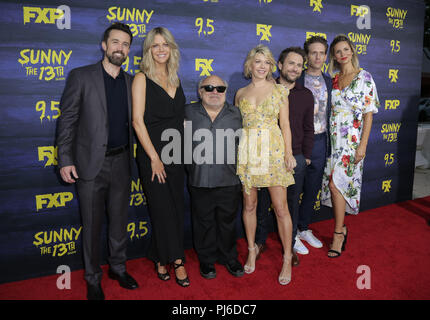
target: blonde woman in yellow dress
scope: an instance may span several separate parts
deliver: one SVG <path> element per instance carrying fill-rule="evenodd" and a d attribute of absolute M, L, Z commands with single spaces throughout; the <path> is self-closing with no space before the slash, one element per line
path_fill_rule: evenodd
<path fill-rule="evenodd" d="M 291 281 L 292 235 L 292 223 L 287 204 L 287 197 L 286 188 L 294 182 L 292 171 L 297 164 L 292 154 L 288 99 L 289 90 L 282 85 L 276 84 L 272 77 L 272 73 L 276 63 L 268 47 L 263 45 L 259 45 L 248 53 L 244 66 L 244 73 L 247 78 L 251 78 L 250 84 L 238 90 L 236 94 L 235 105 L 239 107 L 243 118 L 243 134 L 239 146 L 237 172 L 243 186 L 243 218 L 248 245 L 248 257 L 243 270 L 249 274 L 255 271 L 255 264 L 258 254 L 258 248 L 255 242 L 257 195 L 257 187 L 268 187 L 277 220 L 279 234 L 284 251 L 282 268 L 278 280 L 281 285 L 286 285 Z"/>

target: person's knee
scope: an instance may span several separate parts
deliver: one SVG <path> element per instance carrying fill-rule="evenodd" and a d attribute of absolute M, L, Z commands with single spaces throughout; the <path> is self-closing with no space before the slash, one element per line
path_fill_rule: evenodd
<path fill-rule="evenodd" d="M 287 202 L 283 203 L 274 203 L 273 205 L 275 213 L 277 217 L 277 218 L 281 218 L 281 219 L 286 217 L 290 214 L 289 213 Z"/>
<path fill-rule="evenodd" d="M 244 206 L 244 213 L 248 214 L 252 214 L 252 213 L 256 212 L 257 206 L 257 201 L 245 201 Z"/>

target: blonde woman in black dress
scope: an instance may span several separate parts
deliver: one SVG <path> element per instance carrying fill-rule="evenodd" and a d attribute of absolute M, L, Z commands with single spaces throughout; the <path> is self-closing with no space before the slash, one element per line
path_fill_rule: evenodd
<path fill-rule="evenodd" d="M 176 131 L 183 137 L 183 128 L 185 97 L 177 74 L 180 56 L 177 44 L 168 29 L 162 27 L 158 27 L 151 30 L 146 37 L 143 47 L 143 55 L 140 67 L 141 72 L 136 75 L 132 86 L 133 104 L 133 125 L 138 139 L 137 160 L 140 177 L 147 200 L 152 229 L 151 240 L 151 245 L 148 256 L 155 264 L 157 275 L 162 280 L 169 280 L 170 276 L 167 267 L 172 261 L 174 266 L 176 281 L 181 287 L 187 287 L 190 283 L 184 265 L 185 256 L 184 251 L 184 168 L 182 160 L 177 163 L 163 163 L 162 154 L 163 147 L 172 142 L 162 140 L 162 133 L 168 130 Z M 180 142 L 175 151 L 182 153 Z"/>

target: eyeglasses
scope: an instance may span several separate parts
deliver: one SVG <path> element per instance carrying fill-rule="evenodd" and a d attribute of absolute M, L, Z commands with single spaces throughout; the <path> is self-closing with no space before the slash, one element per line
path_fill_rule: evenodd
<path fill-rule="evenodd" d="M 218 93 L 222 93 L 225 92 L 225 91 L 227 87 L 225 86 L 218 86 L 208 85 L 204 85 L 206 86 L 201 86 L 200 89 L 202 89 L 202 88 L 207 92 L 212 92 L 215 88 Z"/>

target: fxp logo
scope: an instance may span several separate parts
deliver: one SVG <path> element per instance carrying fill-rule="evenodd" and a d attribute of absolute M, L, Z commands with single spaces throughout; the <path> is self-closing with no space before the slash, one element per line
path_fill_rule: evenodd
<path fill-rule="evenodd" d="M 371 11 L 369 7 L 365 5 L 355 5 L 351 4 L 351 11 L 350 9 L 351 16 L 356 16 L 358 17 L 356 23 L 357 28 L 361 30 L 364 29 L 371 29 Z"/>
<path fill-rule="evenodd" d="M 71 29 L 71 11 L 69 6 L 65 5 L 61 5 L 56 8 L 31 7 L 27 6 L 23 6 L 23 19 L 24 25 L 28 23 L 45 24 L 56 24 L 57 28 L 61 30 L 64 29 Z"/>

